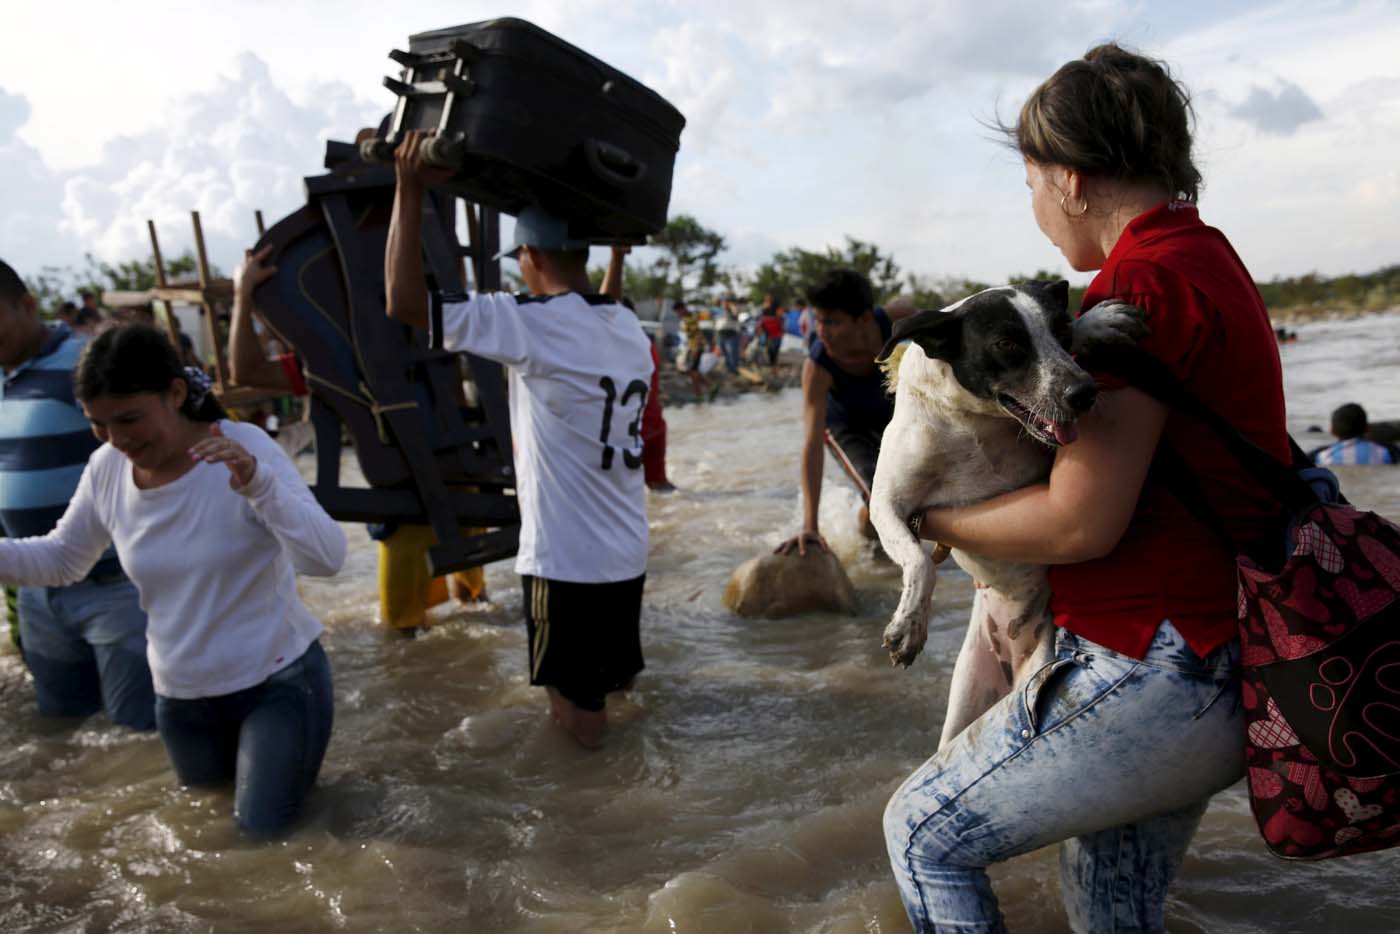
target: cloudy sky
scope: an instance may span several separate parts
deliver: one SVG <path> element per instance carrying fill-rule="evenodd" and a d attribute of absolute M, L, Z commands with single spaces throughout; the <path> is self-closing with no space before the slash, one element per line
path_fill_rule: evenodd
<path fill-rule="evenodd" d="M 1227 233 L 1257 277 L 1373 270 L 1400 261 L 1400 3 L 1200 0 L 1015 2 L 1007 0 L 648 0 L 412 3 L 281 0 L 74 2 L 9 0 L 0 45 L 0 256 L 29 276 L 45 264 L 80 265 L 85 250 L 109 261 L 146 256 L 145 220 L 156 219 L 167 254 L 189 245 L 189 210 L 200 210 L 213 260 L 228 271 L 255 236 L 255 207 L 271 222 L 303 203 L 301 177 L 319 173 L 325 139 L 348 139 L 392 106 L 379 80 L 392 69 L 385 55 L 415 32 L 504 15 L 528 18 L 652 86 L 686 114 L 670 210 L 689 213 L 729 238 L 728 263 L 749 267 L 788 245 L 819 248 L 848 234 L 880 244 L 909 272 L 997 280 L 1039 268 L 1069 269 L 1034 227 L 1019 160 L 989 137 L 986 120 L 1012 116 L 1031 87 L 1097 41 L 1116 39 L 1169 61 L 1194 95 L 1198 121 L 1197 157 L 1206 179 L 1202 215 Z"/>

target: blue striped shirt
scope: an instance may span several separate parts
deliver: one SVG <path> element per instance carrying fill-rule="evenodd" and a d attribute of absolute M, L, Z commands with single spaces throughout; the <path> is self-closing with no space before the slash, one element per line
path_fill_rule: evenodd
<path fill-rule="evenodd" d="M 1394 462 L 1390 450 L 1384 446 L 1363 438 L 1355 438 L 1338 442 L 1316 453 L 1314 460 L 1319 465 L 1369 465 L 1390 464 Z"/>
<path fill-rule="evenodd" d="M 60 323 L 51 328 L 37 355 L 5 373 L 0 383 L 0 523 L 8 537 L 19 538 L 43 535 L 52 530 L 67 508 L 89 456 L 99 445 L 74 395 L 72 374 L 85 341 Z M 111 547 L 92 571 L 93 576 L 106 576 L 121 570 Z"/>

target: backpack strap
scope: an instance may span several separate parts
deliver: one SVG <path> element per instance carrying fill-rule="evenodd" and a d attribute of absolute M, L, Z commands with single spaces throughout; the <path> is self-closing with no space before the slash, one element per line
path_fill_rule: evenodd
<path fill-rule="evenodd" d="M 1290 436 L 1292 463 L 1284 464 L 1246 438 L 1225 419 L 1194 396 L 1161 361 L 1137 348 L 1100 349 L 1078 361 L 1086 368 L 1110 374 L 1150 395 L 1174 409 L 1194 416 L 1210 427 L 1250 475 L 1293 514 L 1320 503 L 1320 498 L 1311 486 L 1298 476 L 1297 471 L 1313 463 Z M 1175 463 L 1162 468 L 1162 478 L 1176 494 L 1179 487 L 1175 477 L 1191 474 L 1178 455 L 1172 452 Z M 1192 475 L 1195 493 L 1183 493 L 1185 498 L 1201 493 Z M 1204 506 L 1204 495 L 1195 495 L 1196 499 Z M 1182 502 L 1191 507 L 1191 503 L 1184 498 Z"/>

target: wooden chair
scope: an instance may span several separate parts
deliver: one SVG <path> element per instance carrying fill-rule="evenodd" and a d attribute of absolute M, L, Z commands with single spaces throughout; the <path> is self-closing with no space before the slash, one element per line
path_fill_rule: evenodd
<path fill-rule="evenodd" d="M 431 524 L 439 542 L 428 554 L 435 575 L 509 557 L 517 552 L 519 527 L 504 367 L 492 361 L 429 348 L 427 334 L 392 321 L 385 315 L 383 259 L 394 189 L 393 169 L 365 164 L 349 144 L 329 143 L 326 155 L 331 174 L 306 179 L 308 204 L 274 224 L 258 242 L 257 250 L 271 244 L 277 273 L 255 291 L 256 306 L 277 337 L 296 349 L 307 377 L 317 449 L 315 494 L 331 515 L 346 521 L 393 521 Z M 477 289 L 499 288 L 499 265 L 491 259 L 499 243 L 498 215 L 468 206 L 472 242 L 465 248 L 458 243 L 453 226 L 454 198 L 434 197 L 425 213 L 423 234 L 429 286 L 450 292 L 464 290 L 462 257 L 472 258 Z M 342 425 L 349 435 L 369 489 L 343 487 L 340 482 Z M 463 405 L 462 358 L 466 358 L 479 404 Z M 463 535 L 463 525 L 495 529 L 480 535 Z"/>

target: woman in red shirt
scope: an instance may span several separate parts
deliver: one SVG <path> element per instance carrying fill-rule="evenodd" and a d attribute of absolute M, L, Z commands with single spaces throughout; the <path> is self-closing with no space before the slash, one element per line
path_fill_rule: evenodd
<path fill-rule="evenodd" d="M 1062 894 L 1074 930 L 1163 930 L 1165 895 L 1210 798 L 1243 773 L 1243 723 L 1239 703 L 1233 555 L 1147 472 L 1160 442 L 1169 446 L 1192 470 L 1237 543 L 1267 540 L 1276 507 L 1245 479 L 1209 429 L 1135 389 L 1101 376 L 1101 402 L 1079 422 L 1079 440 L 1058 449 L 1048 482 L 957 510 L 929 510 L 921 534 L 980 555 L 1050 565 L 1057 657 L 910 776 L 889 802 L 884 820 L 888 851 L 907 911 L 918 930 L 1003 931 L 985 866 L 1060 841 Z M 1195 203 L 1201 177 L 1192 163 L 1188 95 L 1161 64 L 1109 43 L 1062 67 L 1031 95 L 1007 136 L 1023 157 L 1036 223 L 1077 271 L 1098 270 L 1082 308 L 1112 296 L 1145 308 L 1152 334 L 1141 345 L 1247 437 L 1285 461 L 1288 453 L 1279 357 L 1265 309 L 1249 274 L 1222 234 L 1200 222 Z"/>

